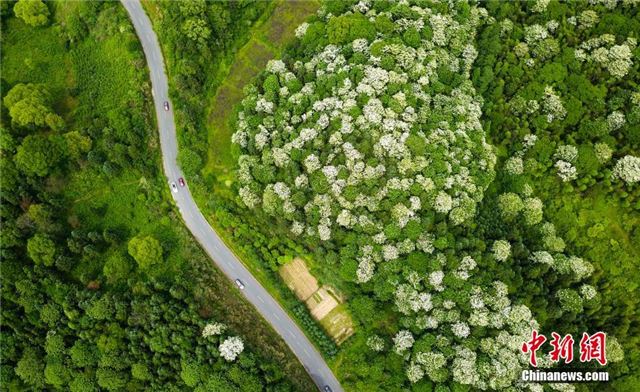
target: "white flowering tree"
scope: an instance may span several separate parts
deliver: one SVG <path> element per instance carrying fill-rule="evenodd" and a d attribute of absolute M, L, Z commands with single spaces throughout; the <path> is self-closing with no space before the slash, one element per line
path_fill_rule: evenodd
<path fill-rule="evenodd" d="M 217 322 L 212 323 L 206 324 L 201 333 L 202 337 L 206 337 L 218 335 L 222 334 L 227 328 L 224 324 Z"/>
<path fill-rule="evenodd" d="M 640 182 L 640 158 L 631 155 L 627 155 L 616 162 L 615 167 L 613 171 L 613 176 L 620 179 L 629 184 Z"/>
<path fill-rule="evenodd" d="M 226 360 L 230 362 L 235 360 L 244 350 L 244 344 L 242 338 L 235 336 L 231 336 L 233 337 L 228 337 L 220 344 L 219 349 L 220 355 Z"/>

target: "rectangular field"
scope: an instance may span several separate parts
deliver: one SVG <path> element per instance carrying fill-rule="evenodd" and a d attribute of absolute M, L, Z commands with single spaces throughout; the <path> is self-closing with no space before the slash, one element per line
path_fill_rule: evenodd
<path fill-rule="evenodd" d="M 306 301 L 318 291 L 319 287 L 316 278 L 310 274 L 304 262 L 301 258 L 296 258 L 279 269 L 280 275 L 287 285 L 301 301 Z"/>
<path fill-rule="evenodd" d="M 279 268 L 279 273 L 286 284 L 295 294 L 297 298 L 304 302 L 309 310 L 313 318 L 318 321 L 337 344 L 344 342 L 347 338 L 353 334 L 353 322 L 341 297 L 335 290 L 329 286 L 319 286 L 317 280 L 309 271 L 304 261 L 298 257 Z"/>

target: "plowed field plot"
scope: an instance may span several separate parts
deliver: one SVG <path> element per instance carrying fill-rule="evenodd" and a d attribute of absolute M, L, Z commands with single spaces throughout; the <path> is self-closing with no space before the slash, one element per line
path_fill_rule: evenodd
<path fill-rule="evenodd" d="M 353 334 L 353 322 L 342 299 L 338 293 L 329 286 L 319 286 L 317 280 L 309 271 L 304 261 L 300 258 L 296 258 L 280 268 L 279 273 L 282 278 L 290 289 L 292 290 L 299 300 L 304 301 L 311 314 L 320 324 L 334 340 L 338 344 L 340 344 Z"/>

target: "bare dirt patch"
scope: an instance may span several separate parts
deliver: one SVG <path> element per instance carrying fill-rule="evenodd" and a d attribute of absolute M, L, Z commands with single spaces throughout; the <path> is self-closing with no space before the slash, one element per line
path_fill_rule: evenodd
<path fill-rule="evenodd" d="M 313 318 L 317 320 L 334 340 L 339 345 L 354 333 L 353 322 L 343 302 L 344 300 L 340 294 L 334 289 L 328 285 L 319 286 L 317 280 L 309 271 L 304 261 L 300 258 L 296 258 L 279 269 L 279 274 L 290 289 L 294 292 L 298 299 L 304 301 Z"/>
<path fill-rule="evenodd" d="M 287 285 L 301 301 L 307 301 L 319 288 L 317 280 L 308 270 L 304 262 L 301 258 L 296 258 L 280 268 L 279 273 Z"/>
<path fill-rule="evenodd" d="M 306 302 L 307 306 L 310 310 L 313 317 L 318 320 L 321 320 L 335 308 L 338 306 L 338 301 L 334 297 L 329 294 L 327 290 L 323 287 L 316 291 Z"/>

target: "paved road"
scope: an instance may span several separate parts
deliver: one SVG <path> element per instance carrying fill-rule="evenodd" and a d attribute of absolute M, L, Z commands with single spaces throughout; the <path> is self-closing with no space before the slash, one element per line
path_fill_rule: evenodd
<path fill-rule="evenodd" d="M 178 184 L 179 191 L 172 194 L 187 227 L 219 268 L 232 280 L 240 279 L 246 287 L 242 292 L 249 302 L 253 304 L 261 314 L 281 336 L 301 362 L 313 380 L 321 390 L 327 384 L 334 392 L 343 391 L 339 383 L 320 354 L 299 328 L 280 306 L 258 282 L 230 250 L 208 223 L 198 208 L 187 187 L 181 188 Z M 161 50 L 149 19 L 138 0 L 121 0 L 129 14 L 144 50 L 150 72 L 154 102 L 159 130 L 164 170 L 169 182 L 177 182 L 183 175 L 177 163 L 177 143 L 174 119 L 172 111 L 165 111 L 163 106 L 165 101 L 169 102 L 168 83 L 164 69 L 164 64 Z"/>

